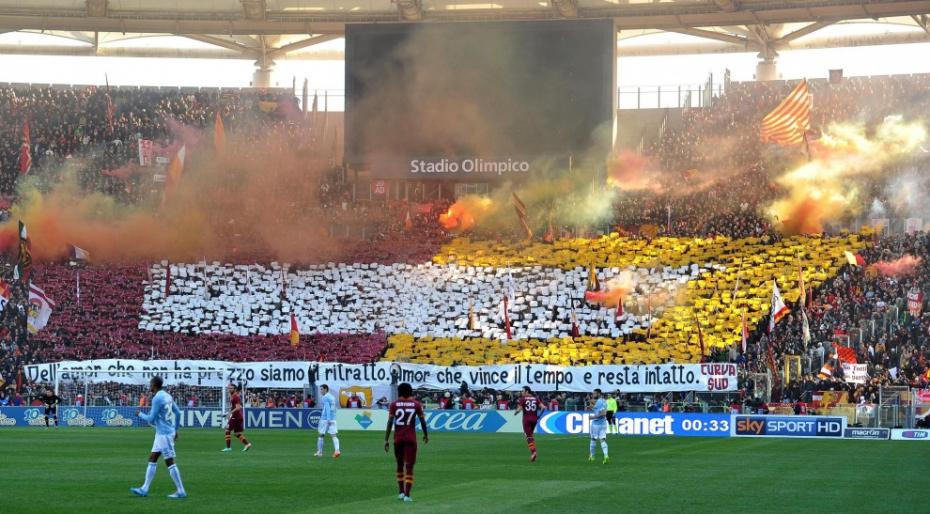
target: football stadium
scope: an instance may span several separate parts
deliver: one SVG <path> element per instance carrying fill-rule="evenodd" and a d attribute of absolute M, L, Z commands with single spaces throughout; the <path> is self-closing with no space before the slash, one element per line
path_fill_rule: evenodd
<path fill-rule="evenodd" d="M 925 485 L 930 430 L 930 0 L 0 0 L 0 513 L 113 512 L 653 512 L 928 512 Z"/>

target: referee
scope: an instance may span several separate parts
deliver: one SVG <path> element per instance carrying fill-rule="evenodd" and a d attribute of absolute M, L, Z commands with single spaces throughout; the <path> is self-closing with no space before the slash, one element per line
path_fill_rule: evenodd
<path fill-rule="evenodd" d="M 617 433 L 617 429 L 615 415 L 618 409 L 618 404 L 616 398 L 616 393 L 613 393 L 607 398 L 606 403 L 607 407 L 606 414 L 606 418 L 608 425 L 608 433 Z"/>
<path fill-rule="evenodd" d="M 54 419 L 55 427 L 59 427 L 58 410 L 58 405 L 60 402 L 60 398 L 50 389 L 46 389 L 45 393 L 42 400 L 45 406 L 45 412 L 44 412 L 46 428 L 49 428 L 49 420 L 50 414 Z"/>

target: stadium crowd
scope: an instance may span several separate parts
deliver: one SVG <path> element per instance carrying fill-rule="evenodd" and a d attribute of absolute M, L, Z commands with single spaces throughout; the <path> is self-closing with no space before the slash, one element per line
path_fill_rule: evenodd
<path fill-rule="evenodd" d="M 210 128 L 218 111 L 229 131 L 260 139 L 274 133 L 278 145 L 315 139 L 300 122 L 298 106 L 290 94 L 210 90 L 0 87 L 0 191 L 8 208 L 20 177 L 19 162 L 24 123 L 28 120 L 34 173 L 39 177 L 72 159 L 81 159 L 82 187 L 111 194 L 126 202 L 139 201 L 139 187 L 110 172 L 138 158 L 137 139 L 151 139 L 158 148 L 175 149 L 189 130 Z M 815 390 L 849 391 L 853 402 L 875 402 L 877 387 L 890 384 L 926 387 L 929 353 L 930 317 L 908 314 L 907 295 L 914 290 L 930 295 L 930 239 L 923 234 L 878 236 L 863 253 L 867 267 L 846 266 L 814 291 L 809 307 L 811 342 L 805 346 L 797 304 L 772 336 L 760 324 L 745 355 L 736 348 L 715 349 L 705 358 L 741 364 L 741 396 L 747 400 L 756 395 L 754 374 L 766 373 L 766 350 L 771 346 L 780 370 L 789 356 L 800 355 L 802 378 L 774 386 L 775 399 L 806 402 Z M 283 337 L 240 336 L 139 330 L 148 265 L 78 266 L 38 262 L 33 278 L 57 304 L 49 325 L 35 336 L 26 331 L 24 302 L 13 299 L 0 315 L 0 374 L 13 387 L 25 363 L 96 358 L 197 358 L 229 360 L 316 360 L 361 363 L 380 359 L 388 344 L 386 334 L 321 334 L 305 326 L 298 349 L 288 345 Z M 773 244 L 781 238 L 759 210 L 781 193 L 771 180 L 780 158 L 756 137 L 759 120 L 790 90 L 792 83 L 732 83 L 712 108 L 688 110 L 681 128 L 669 131 L 645 152 L 665 169 L 663 190 L 620 195 L 614 206 L 613 227 L 655 227 L 652 231 L 625 230 L 636 238 L 663 235 L 702 237 L 721 235 L 738 238 L 767 236 Z M 336 170 L 321 179 L 319 210 L 349 234 L 364 226 L 365 240 L 346 243 L 346 261 L 387 263 L 428 261 L 448 236 L 435 221 L 450 200 L 409 201 L 380 198 L 358 200 Z M 874 122 L 894 113 L 925 119 L 930 103 L 930 75 L 853 78 L 834 84 L 812 81 L 814 127 L 857 119 Z M 841 366 L 833 366 L 831 377 L 818 378 L 821 368 L 830 363 L 839 344 L 856 348 L 858 362 L 868 364 L 869 383 L 855 384 L 845 381 Z M 924 259 L 913 273 L 886 275 L 867 265 L 908 255 Z M 501 397 L 492 392 L 476 392 L 470 399 L 478 406 L 496 406 Z M 251 404 L 289 406 L 289 397 L 254 398 Z M 8 390 L 6 400 L 28 392 L 29 383 Z M 566 409 L 574 399 L 571 395 L 557 400 Z M 81 297 L 76 294 L 76 277 L 80 267 Z M 307 143 L 306 152 L 319 151 L 319 143 Z M 926 156 L 913 165 L 927 166 Z M 294 396 L 295 406 L 307 400 Z"/>

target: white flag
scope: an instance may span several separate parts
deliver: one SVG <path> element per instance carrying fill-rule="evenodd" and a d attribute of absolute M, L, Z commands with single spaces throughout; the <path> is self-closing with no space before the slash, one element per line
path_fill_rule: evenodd
<path fill-rule="evenodd" d="M 35 334 L 46 326 L 56 304 L 46 296 L 44 290 L 31 283 L 30 287 L 28 316 L 27 327 L 32 334 Z"/>
<path fill-rule="evenodd" d="M 790 311 L 782 299 L 779 290 L 777 286 L 777 282 L 773 280 L 773 293 L 771 301 L 771 313 L 769 327 L 769 333 L 773 332 L 776 324 Z"/>

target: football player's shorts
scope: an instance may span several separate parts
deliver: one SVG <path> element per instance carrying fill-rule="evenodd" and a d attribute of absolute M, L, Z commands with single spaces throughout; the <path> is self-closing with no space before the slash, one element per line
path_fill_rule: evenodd
<path fill-rule="evenodd" d="M 320 436 L 327 434 L 333 435 L 337 435 L 338 432 L 336 422 L 335 420 L 319 420 L 319 426 L 318 431 Z"/>
<path fill-rule="evenodd" d="M 156 434 L 152 449 L 152 453 L 160 453 L 164 459 L 171 459 L 175 458 L 174 435 L 166 435 Z"/>

